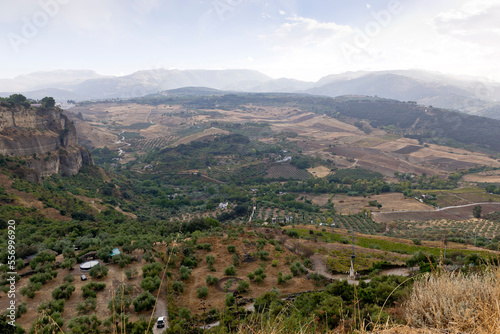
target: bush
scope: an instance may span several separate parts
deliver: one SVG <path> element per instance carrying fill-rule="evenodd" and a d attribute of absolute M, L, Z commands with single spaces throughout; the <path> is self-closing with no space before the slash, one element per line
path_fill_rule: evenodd
<path fill-rule="evenodd" d="M 76 309 L 79 315 L 87 314 L 88 313 L 96 310 L 96 298 L 86 298 L 84 302 L 82 303 L 78 303 L 76 307 Z"/>
<path fill-rule="evenodd" d="M 292 275 L 290 274 L 283 276 L 282 272 L 280 271 L 278 274 L 278 282 L 276 282 L 280 285 L 285 284 L 290 280 L 292 279 Z"/>
<path fill-rule="evenodd" d="M 214 276 L 208 275 L 206 279 L 207 286 L 208 285 L 215 285 L 219 280 L 218 278 Z"/>
<path fill-rule="evenodd" d="M 233 294 L 232 293 L 228 293 L 226 294 L 225 303 L 227 307 L 231 307 L 235 302 L 236 300 Z"/>
<path fill-rule="evenodd" d="M 96 298 L 96 293 L 103 290 L 106 286 L 106 284 L 104 283 L 97 283 L 93 282 L 85 285 L 81 287 L 82 293 L 83 298 Z"/>
<path fill-rule="evenodd" d="M 259 251 L 256 253 L 262 261 L 266 261 L 268 260 L 269 252 L 267 251 Z"/>
<path fill-rule="evenodd" d="M 72 283 L 74 281 L 74 277 L 70 274 L 67 274 L 63 279 L 64 282 L 68 283 Z"/>
<path fill-rule="evenodd" d="M 236 269 L 234 265 L 230 265 L 232 266 L 226 267 L 224 272 L 226 276 L 235 276 L 237 273 Z"/>
<path fill-rule="evenodd" d="M 142 270 L 142 274 L 143 278 L 150 276 L 150 277 L 159 276 L 159 275 L 163 268 L 163 266 L 162 264 L 157 262 L 152 262 L 154 263 L 147 264 L 143 266 Z"/>
<path fill-rule="evenodd" d="M 71 296 L 72 294 L 75 290 L 75 286 L 71 284 L 67 283 L 66 283 L 55 288 L 52 293 L 52 297 L 55 299 L 64 299 L 68 300 Z"/>
<path fill-rule="evenodd" d="M 174 281 L 173 286 L 173 290 L 177 293 L 182 293 L 184 292 L 184 288 L 185 284 L 182 282 L 178 281 Z"/>
<path fill-rule="evenodd" d="M 38 312 L 41 313 L 45 312 L 46 314 L 51 315 L 56 312 L 63 313 L 65 305 L 65 301 L 66 300 L 63 299 L 59 300 L 51 300 L 47 302 L 43 302 L 40 304 L 38 308 Z"/>
<path fill-rule="evenodd" d="M 198 249 L 210 251 L 211 249 L 211 244 L 209 243 L 205 243 L 203 244 L 199 244 L 196 246 L 197 248 Z"/>
<path fill-rule="evenodd" d="M 192 270 L 189 268 L 185 266 L 181 266 L 180 269 L 179 274 L 180 272 L 180 279 L 183 280 L 188 280 L 191 274 Z"/>
<path fill-rule="evenodd" d="M 93 278 L 99 278 L 106 277 L 108 273 L 109 269 L 105 266 L 101 264 L 99 264 L 91 268 L 90 272 L 89 270 L 89 275 Z"/>
<path fill-rule="evenodd" d="M 277 267 L 278 263 L 278 260 L 273 260 L 271 265 L 273 266 L 271 267 Z"/>
<path fill-rule="evenodd" d="M 206 257 L 206 261 L 208 264 L 208 269 L 212 271 L 215 271 L 214 263 L 215 261 L 215 256 L 211 255 L 207 255 Z"/>
<path fill-rule="evenodd" d="M 227 248 L 228 252 L 231 253 L 235 253 L 236 251 L 236 246 L 232 245 L 228 245 Z"/>
<path fill-rule="evenodd" d="M 206 298 L 208 295 L 209 291 L 207 286 L 203 286 L 196 289 L 198 299 L 199 298 Z"/>
<path fill-rule="evenodd" d="M 138 312 L 152 310 L 156 302 L 156 300 L 153 295 L 152 296 L 150 292 L 146 291 L 137 296 L 133 301 L 133 305 L 136 312 Z"/>
<path fill-rule="evenodd" d="M 160 287 L 161 281 L 159 277 L 157 276 L 153 277 L 155 278 L 149 277 L 147 277 L 141 281 L 141 285 L 140 283 L 141 288 L 147 291 L 152 292 L 156 290 Z"/>
<path fill-rule="evenodd" d="M 125 270 L 125 274 L 127 278 L 128 279 L 130 280 L 131 279 L 138 275 L 138 272 L 136 268 L 131 268 L 133 269 L 129 269 Z"/>
<path fill-rule="evenodd" d="M 99 333 L 99 327 L 102 323 L 94 313 L 93 315 L 89 316 L 86 315 L 72 318 L 68 324 L 68 328 L 70 328 L 72 333 L 79 333 L 86 334 L 95 333 Z"/>
<path fill-rule="evenodd" d="M 295 276 L 300 276 L 307 272 L 307 270 L 304 266 L 300 261 L 296 261 L 290 265 L 290 269 L 294 277 Z"/>
<path fill-rule="evenodd" d="M 245 281 L 239 281 L 238 285 L 237 290 L 239 293 L 245 292 L 249 290 L 249 282 Z"/>

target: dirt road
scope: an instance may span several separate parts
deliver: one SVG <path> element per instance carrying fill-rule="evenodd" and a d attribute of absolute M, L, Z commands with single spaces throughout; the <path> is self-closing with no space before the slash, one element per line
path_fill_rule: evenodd
<path fill-rule="evenodd" d="M 166 302 L 160 298 L 157 301 L 157 303 L 153 318 L 153 322 L 152 326 L 154 326 L 153 329 L 153 333 L 155 334 L 159 334 L 165 332 L 168 327 L 168 311 L 166 306 Z M 156 321 L 158 317 L 163 317 L 161 316 L 165 317 L 165 320 L 166 324 L 164 328 L 157 328 L 156 325 Z"/>

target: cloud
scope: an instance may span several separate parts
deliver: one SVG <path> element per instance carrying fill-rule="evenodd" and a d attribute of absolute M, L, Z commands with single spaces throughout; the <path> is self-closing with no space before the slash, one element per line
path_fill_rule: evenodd
<path fill-rule="evenodd" d="M 260 35 L 261 39 L 271 43 L 275 49 L 292 48 L 301 48 L 311 46 L 316 46 L 330 44 L 334 41 L 344 38 L 353 33 L 354 29 L 346 25 L 340 25 L 333 22 L 320 22 L 314 19 L 296 16 L 287 18 L 287 22 L 282 24 L 270 34 Z"/>
<path fill-rule="evenodd" d="M 471 43 L 487 45 L 496 44 L 500 41 L 500 28 L 496 28 L 500 17 L 500 0 L 473 0 L 465 3 L 460 8 L 454 9 L 440 13 L 433 19 L 432 23 L 434 27 L 440 34 L 445 35 Z"/>

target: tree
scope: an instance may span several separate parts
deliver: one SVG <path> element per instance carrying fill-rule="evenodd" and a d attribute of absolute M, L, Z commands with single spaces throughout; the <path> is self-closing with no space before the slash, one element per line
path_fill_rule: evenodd
<path fill-rule="evenodd" d="M 473 207 L 473 214 L 474 218 L 479 218 L 477 219 L 481 218 L 482 211 L 482 207 L 481 205 L 477 205 Z"/>
<path fill-rule="evenodd" d="M 161 281 L 159 277 L 157 276 L 153 277 L 155 278 L 150 277 L 146 277 L 146 278 L 142 280 L 141 285 L 140 283 L 141 288 L 147 291 L 152 292 L 156 290 L 160 287 Z"/>
<path fill-rule="evenodd" d="M 64 299 L 68 300 L 71 296 L 72 294 L 75 290 L 75 286 L 71 284 L 67 283 L 66 283 L 55 288 L 52 293 L 52 297 L 55 299 Z"/>
<path fill-rule="evenodd" d="M 61 268 L 66 269 L 72 269 L 76 262 L 77 261 L 73 258 L 65 258 L 61 264 Z"/>
<path fill-rule="evenodd" d="M 71 329 L 71 333 L 86 334 L 99 333 L 99 327 L 102 323 L 94 313 L 93 315 L 89 316 L 81 316 L 72 318 L 69 322 L 67 326 Z"/>
<path fill-rule="evenodd" d="M 101 278 L 107 276 L 108 270 L 109 269 L 105 266 L 101 264 L 99 264 L 91 268 L 90 272 L 89 270 L 89 275 L 93 278 Z"/>
<path fill-rule="evenodd" d="M 41 103 L 44 108 L 51 109 L 55 107 L 55 101 L 53 97 L 44 97 L 41 101 Z"/>
<path fill-rule="evenodd" d="M 156 302 L 156 300 L 150 292 L 147 291 L 142 293 L 133 300 L 133 302 L 134 308 L 136 312 L 140 312 L 145 310 L 149 310 L 153 309 L 154 305 Z"/>

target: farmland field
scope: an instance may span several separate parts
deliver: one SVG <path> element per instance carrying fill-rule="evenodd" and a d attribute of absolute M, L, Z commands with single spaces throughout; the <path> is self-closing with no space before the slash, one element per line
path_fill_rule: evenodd
<path fill-rule="evenodd" d="M 465 220 L 473 218 L 472 209 L 476 204 L 469 204 L 464 206 L 446 208 L 430 211 L 383 212 L 373 214 L 374 219 L 378 222 L 389 222 L 399 220 L 416 221 L 439 220 L 443 219 L 448 220 Z M 481 203 L 483 215 L 500 210 L 500 203 Z"/>

